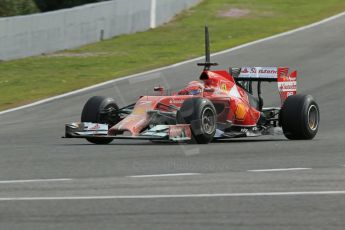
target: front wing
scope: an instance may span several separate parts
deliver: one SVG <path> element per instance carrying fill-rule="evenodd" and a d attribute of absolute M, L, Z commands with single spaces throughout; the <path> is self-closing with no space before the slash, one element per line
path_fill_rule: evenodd
<path fill-rule="evenodd" d="M 137 136 L 119 135 L 108 135 L 108 124 L 103 124 L 87 122 L 74 122 L 65 125 L 65 135 L 63 138 L 101 138 L 125 139 L 151 140 L 174 141 L 187 141 L 191 140 L 192 135 L 190 125 L 186 124 L 170 125 L 157 125 L 141 133 Z"/>

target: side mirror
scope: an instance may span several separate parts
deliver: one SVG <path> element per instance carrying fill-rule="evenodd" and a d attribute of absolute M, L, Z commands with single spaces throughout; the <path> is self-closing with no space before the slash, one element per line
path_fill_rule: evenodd
<path fill-rule="evenodd" d="M 160 86 L 156 86 L 155 88 L 154 86 L 154 91 L 157 92 L 164 92 L 164 87 Z"/>

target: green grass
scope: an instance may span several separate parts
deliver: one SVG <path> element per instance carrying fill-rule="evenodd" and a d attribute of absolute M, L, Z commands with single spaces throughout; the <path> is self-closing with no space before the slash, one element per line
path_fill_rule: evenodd
<path fill-rule="evenodd" d="M 203 25 L 208 24 L 210 28 L 213 52 L 236 46 L 251 41 L 305 25 L 335 14 L 345 10 L 345 0 L 339 0 L 215 0 L 206 0 L 196 7 L 182 13 L 174 21 L 156 29 L 130 35 L 120 36 L 113 39 L 85 46 L 72 50 L 60 52 L 55 55 L 40 56 L 5 62 L 0 62 L 0 110 L 6 109 L 51 96 L 59 94 L 115 78 L 174 63 L 203 55 Z M 232 8 L 237 8 L 250 10 L 249 14 L 241 18 L 220 17 L 219 13 Z"/>

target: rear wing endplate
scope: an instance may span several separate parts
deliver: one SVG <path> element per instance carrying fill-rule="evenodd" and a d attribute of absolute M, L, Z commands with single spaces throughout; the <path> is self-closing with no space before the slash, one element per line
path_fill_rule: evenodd
<path fill-rule="evenodd" d="M 283 103 L 288 96 L 295 95 L 297 92 L 297 71 L 295 70 L 289 73 L 289 68 L 285 67 L 242 67 L 240 68 L 231 68 L 230 73 L 236 81 L 245 81 L 268 82 L 277 82 L 279 94 Z"/>

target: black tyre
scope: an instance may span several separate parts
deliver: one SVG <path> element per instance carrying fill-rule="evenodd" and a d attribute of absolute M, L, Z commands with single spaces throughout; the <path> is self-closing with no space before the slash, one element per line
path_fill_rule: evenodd
<path fill-rule="evenodd" d="M 116 116 L 110 116 L 107 114 L 101 113 L 101 111 L 112 108 L 115 110 L 118 110 L 118 107 L 114 100 L 115 99 L 99 96 L 94 96 L 89 99 L 84 106 L 81 116 L 81 122 L 89 122 L 107 124 L 110 126 L 116 124 L 120 117 Z M 88 141 L 95 144 L 108 144 L 113 141 L 113 138 L 87 138 Z"/>
<path fill-rule="evenodd" d="M 191 129 L 193 136 L 193 141 L 199 144 L 206 144 L 212 141 L 216 131 L 216 111 L 214 106 L 212 102 L 207 99 L 203 98 L 190 98 L 185 100 L 182 105 L 177 115 L 177 122 L 181 124 L 191 124 Z"/>
<path fill-rule="evenodd" d="M 289 97 L 288 97 L 284 103 L 280 112 L 280 120 L 282 127 L 284 135 L 289 139 L 296 140 L 309 140 L 314 138 L 318 131 L 320 117 L 319 112 L 319 108 L 312 96 L 308 95 L 294 95 Z"/>

